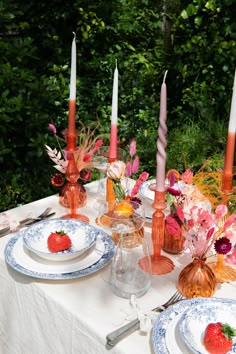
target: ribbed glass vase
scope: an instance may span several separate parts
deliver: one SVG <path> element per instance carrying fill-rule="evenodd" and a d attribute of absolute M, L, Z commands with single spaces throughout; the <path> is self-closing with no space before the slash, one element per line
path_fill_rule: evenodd
<path fill-rule="evenodd" d="M 178 283 L 177 287 L 180 292 L 187 298 L 202 297 L 211 297 L 215 293 L 217 281 L 215 276 L 213 272 L 210 267 L 206 263 L 206 258 L 194 258 L 192 262 L 185 267 L 181 272 L 178 279 Z"/>

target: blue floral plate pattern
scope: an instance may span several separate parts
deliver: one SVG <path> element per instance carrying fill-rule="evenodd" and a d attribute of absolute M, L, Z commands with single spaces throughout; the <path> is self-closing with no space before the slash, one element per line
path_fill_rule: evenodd
<path fill-rule="evenodd" d="M 77 257 L 90 248 L 95 243 L 97 234 L 97 230 L 92 226 L 78 220 L 68 219 L 52 219 L 39 222 L 24 230 L 22 234 L 24 244 L 30 251 L 35 253 L 39 256 L 44 258 L 50 260 L 60 261 L 67 260 Z M 53 253 L 48 250 L 47 241 L 50 234 L 56 232 L 62 231 L 67 234 L 70 238 L 72 242 L 71 247 L 65 250 Z"/>
<path fill-rule="evenodd" d="M 93 254 L 95 245 L 88 251 L 89 253 L 88 257 L 86 252 L 82 255 L 84 264 L 82 267 L 80 257 L 68 261 L 60 262 L 50 261 L 42 258 L 30 253 L 28 249 L 24 247 L 22 237 L 23 231 L 19 232 L 8 241 L 4 251 L 6 263 L 17 271 L 28 276 L 37 278 L 55 280 L 61 280 L 79 278 L 95 273 L 107 265 L 111 260 L 114 255 L 115 245 L 110 236 L 103 231 L 92 226 L 91 226 L 96 234 L 97 243 L 100 244 L 97 251 L 98 255 Z M 91 258 L 90 265 L 86 266 L 86 259 L 90 257 Z M 72 270 L 69 271 L 65 271 L 66 267 Z"/>
<path fill-rule="evenodd" d="M 166 310 L 162 312 L 156 321 L 153 327 L 152 338 L 153 349 L 155 354 L 191 354 L 194 352 L 189 347 L 183 338 L 180 332 L 180 324 L 183 314 L 187 319 L 188 315 L 188 311 L 193 311 L 197 307 L 205 308 L 209 304 L 217 304 L 217 306 L 226 306 L 228 305 L 231 309 L 231 304 L 235 304 L 236 300 L 217 298 L 193 298 L 195 299 L 184 300 L 177 303 L 171 306 Z M 236 353 L 236 348 L 235 343 L 232 350 L 230 353 Z"/>
<path fill-rule="evenodd" d="M 203 339 L 206 327 L 210 323 L 214 323 L 218 322 L 225 323 L 229 324 L 231 327 L 236 328 L 236 300 L 226 300 L 216 301 L 215 302 L 213 298 L 212 301 L 204 302 L 204 304 L 199 304 L 191 308 L 184 311 L 179 322 L 179 329 L 183 339 L 193 353 L 200 354 L 208 354 L 208 352 L 205 348 L 203 344 Z M 233 343 L 233 348 L 228 354 L 236 353 L 236 338 L 234 338 Z"/>

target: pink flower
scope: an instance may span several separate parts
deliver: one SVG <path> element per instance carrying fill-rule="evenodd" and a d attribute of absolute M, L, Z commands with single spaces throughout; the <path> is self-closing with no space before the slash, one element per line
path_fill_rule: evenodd
<path fill-rule="evenodd" d="M 226 222 L 225 221 L 224 228 L 225 230 L 233 224 L 236 219 L 236 213 L 235 213 L 231 215 Z"/>
<path fill-rule="evenodd" d="M 134 140 L 132 140 L 130 144 L 130 156 L 133 157 L 135 155 L 136 151 L 136 141 Z"/>
<path fill-rule="evenodd" d="M 113 180 L 117 181 L 124 177 L 125 173 L 126 165 L 123 161 L 117 161 L 113 162 L 112 161 L 109 165 L 108 163 L 107 172 L 107 176 Z"/>
<path fill-rule="evenodd" d="M 197 222 L 202 225 L 205 229 L 209 229 L 213 224 L 213 218 L 211 214 L 207 211 L 203 210 L 200 210 L 198 216 L 198 220 Z"/>
<path fill-rule="evenodd" d="M 192 184 L 193 176 L 193 172 L 189 169 L 188 169 L 182 174 L 181 178 L 184 183 L 188 184 Z"/>
<path fill-rule="evenodd" d="M 130 177 L 132 172 L 131 167 L 131 163 L 129 160 L 126 164 L 126 176 L 129 177 Z"/>
<path fill-rule="evenodd" d="M 183 211 L 181 207 L 179 206 L 177 206 L 176 211 L 178 217 L 182 223 L 184 223 L 184 219 L 185 219 Z"/>
<path fill-rule="evenodd" d="M 144 172 L 141 173 L 138 179 L 137 179 L 135 184 L 132 190 L 131 195 L 133 197 L 137 194 L 141 185 L 147 180 L 149 175 L 148 173 L 144 171 Z"/>
<path fill-rule="evenodd" d="M 236 245 L 235 245 L 231 254 L 227 256 L 226 257 L 225 259 L 227 264 L 236 265 Z"/>
<path fill-rule="evenodd" d="M 94 151 L 95 153 L 102 144 L 103 144 L 103 140 L 100 139 L 96 141 L 95 146 L 94 148 L 89 151 L 90 156 L 91 155 L 94 154 Z"/>
<path fill-rule="evenodd" d="M 80 179 L 85 182 L 86 182 L 90 181 L 92 176 L 92 172 L 90 170 L 86 169 L 85 169 L 81 171 L 80 174 Z"/>
<path fill-rule="evenodd" d="M 135 174 L 138 172 L 139 166 L 139 158 L 140 157 L 136 156 L 133 162 L 132 167 L 132 173 Z"/>
<path fill-rule="evenodd" d="M 234 239 L 236 235 L 235 234 L 232 230 L 227 230 L 229 231 L 225 231 L 224 235 L 226 235 L 224 236 L 231 240 L 233 240 Z"/>
<path fill-rule="evenodd" d="M 170 187 L 174 186 L 175 182 L 175 173 L 172 169 L 172 171 L 170 171 L 169 179 L 169 183 Z"/>
<path fill-rule="evenodd" d="M 194 224 L 194 220 L 193 219 L 189 219 L 191 220 L 188 220 L 187 225 L 188 225 L 188 229 L 189 229 L 193 228 Z"/>
<path fill-rule="evenodd" d="M 54 124 L 49 124 L 48 126 L 49 128 L 53 133 L 54 134 L 58 133 L 57 132 L 57 130 Z"/>
<path fill-rule="evenodd" d="M 225 254 L 229 253 L 232 247 L 232 245 L 229 239 L 225 237 L 222 237 L 216 240 L 214 245 L 215 251 L 219 254 Z"/>
<path fill-rule="evenodd" d="M 89 162 L 91 159 L 91 154 L 87 153 L 89 154 L 84 155 L 83 160 L 83 162 Z"/>
<path fill-rule="evenodd" d="M 166 227 L 167 231 L 175 237 L 178 237 L 180 235 L 181 229 L 181 228 L 177 221 L 172 216 L 168 215 L 167 217 L 166 215 Z"/>
<path fill-rule="evenodd" d="M 221 204 L 219 205 L 218 205 L 215 211 L 216 220 L 217 219 L 218 219 L 226 215 L 228 211 L 228 209 L 226 205 L 222 204 Z"/>
<path fill-rule="evenodd" d="M 213 228 L 210 228 L 208 232 L 207 231 L 206 240 L 208 240 L 212 237 L 213 233 L 214 235 L 215 227 L 211 227 Z"/>
<path fill-rule="evenodd" d="M 174 196 L 178 196 L 181 195 L 181 191 L 178 189 L 176 189 L 172 187 L 168 187 L 166 190 L 167 192 Z"/>

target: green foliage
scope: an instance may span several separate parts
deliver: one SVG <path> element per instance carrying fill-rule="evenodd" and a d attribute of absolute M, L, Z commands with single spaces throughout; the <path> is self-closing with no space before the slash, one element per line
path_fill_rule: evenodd
<path fill-rule="evenodd" d="M 186 166 L 196 171 L 208 156 L 224 153 L 235 66 L 236 48 L 236 8 L 233 0 L 194 0 L 190 1 L 168 0 L 141 0 L 83 1 L 43 0 L 39 2 L 31 1 L 9 0 L 0 2 L 0 83 L 1 87 L 0 106 L 0 162 L 2 174 L 0 180 L 0 211 L 57 192 L 50 184 L 50 179 L 54 171 L 43 145 L 55 146 L 54 138 L 48 129 L 48 123 L 53 122 L 60 133 L 67 125 L 70 67 L 70 54 L 73 31 L 77 36 L 77 120 L 87 125 L 100 119 L 100 133 L 105 135 L 105 143 L 109 142 L 113 74 L 116 60 L 119 66 L 119 144 L 125 148 L 132 138 L 136 138 L 142 168 L 154 176 L 156 172 L 156 148 L 159 108 L 160 88 L 165 70 L 168 70 L 167 80 L 168 100 L 167 169 L 174 168 L 183 171 Z"/>

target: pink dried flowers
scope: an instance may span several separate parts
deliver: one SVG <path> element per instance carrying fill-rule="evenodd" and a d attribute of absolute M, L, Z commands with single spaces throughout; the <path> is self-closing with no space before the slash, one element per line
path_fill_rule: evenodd
<path fill-rule="evenodd" d="M 87 182 L 91 179 L 92 175 L 91 171 L 88 169 L 92 167 L 92 156 L 103 143 L 103 141 L 100 137 L 95 135 L 97 127 L 93 130 L 88 126 L 82 126 L 81 130 L 77 130 L 77 147 L 75 153 L 74 153 L 76 164 L 80 174 L 80 178 L 83 182 Z M 62 134 L 64 138 L 59 137 L 57 134 L 57 130 L 55 125 L 50 123 L 49 128 L 53 133 L 57 141 L 60 150 L 54 149 L 45 144 L 47 153 L 50 158 L 54 163 L 54 168 L 58 170 L 61 174 L 65 174 L 68 164 L 66 147 L 62 149 L 61 142 L 66 146 L 67 134 L 67 129 L 63 130 Z M 57 174 L 51 179 L 53 186 L 58 186 L 61 184 L 58 182 L 59 178 L 59 174 Z"/>
<path fill-rule="evenodd" d="M 130 158 L 126 163 L 122 161 L 117 161 L 109 163 L 107 169 L 107 177 L 113 181 L 113 185 L 115 194 L 118 201 L 120 201 L 123 199 L 128 199 L 132 200 L 137 199 L 141 202 L 141 200 L 136 197 L 141 186 L 148 178 L 149 174 L 145 171 L 140 174 L 134 185 L 132 189 L 127 188 L 128 183 L 122 184 L 122 180 L 126 177 L 132 178 L 134 174 L 138 173 L 139 165 L 139 157 L 135 156 L 136 152 L 136 141 L 132 140 L 130 144 L 129 155 L 130 153 Z"/>

